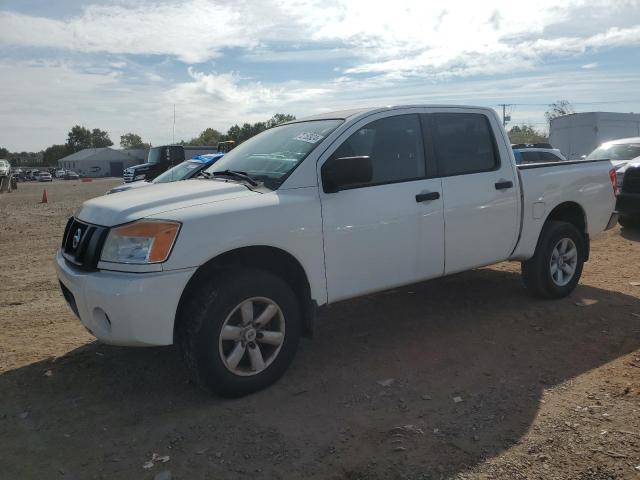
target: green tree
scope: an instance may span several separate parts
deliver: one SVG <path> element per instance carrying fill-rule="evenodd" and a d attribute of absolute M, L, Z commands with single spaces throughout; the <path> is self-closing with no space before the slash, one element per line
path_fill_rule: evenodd
<path fill-rule="evenodd" d="M 549 105 L 549 109 L 545 113 L 545 117 L 550 125 L 552 119 L 565 115 L 575 113 L 575 110 L 572 104 L 567 100 L 557 100 L 557 101 Z"/>
<path fill-rule="evenodd" d="M 3 147 L 0 147 L 0 159 L 6 159 L 8 158 L 10 153 L 9 150 Z"/>
<path fill-rule="evenodd" d="M 201 132 L 199 136 L 192 139 L 188 144 L 193 145 L 205 145 L 210 146 L 217 145 L 220 140 L 222 136 L 222 133 L 212 128 L 207 128 Z"/>
<path fill-rule="evenodd" d="M 43 151 L 43 163 L 46 165 L 53 166 L 57 165 L 58 160 L 68 155 L 68 149 L 67 145 L 54 144 Z"/>
<path fill-rule="evenodd" d="M 92 133 L 86 128 L 82 126 L 76 125 L 71 130 L 68 134 L 66 145 L 68 153 L 74 153 L 87 148 L 91 148 L 92 144 Z"/>
<path fill-rule="evenodd" d="M 296 116 L 288 114 L 276 113 L 266 123 L 266 128 L 271 128 L 280 124 L 291 121 L 296 120 Z"/>
<path fill-rule="evenodd" d="M 148 148 L 152 147 L 150 143 L 144 143 L 141 137 L 134 133 L 127 133 L 127 134 L 120 136 L 120 144 L 121 148 L 125 149 L 144 148 Z"/>
<path fill-rule="evenodd" d="M 548 143 L 548 138 L 544 133 L 535 129 L 530 125 L 522 124 L 524 125 L 515 125 L 509 130 L 508 135 L 511 142 L 515 144 L 524 143 Z"/>
<path fill-rule="evenodd" d="M 98 148 L 109 147 L 113 145 L 113 143 L 109 137 L 108 132 L 104 131 L 97 128 L 94 128 L 91 133 L 91 144 L 93 148 Z"/>
<path fill-rule="evenodd" d="M 241 126 L 237 124 L 230 127 L 226 134 L 220 137 L 220 141 L 232 140 L 239 144 L 248 139 L 269 128 L 271 128 L 281 123 L 297 119 L 294 115 L 277 113 L 268 120 L 264 122 L 249 123 L 245 123 Z"/>

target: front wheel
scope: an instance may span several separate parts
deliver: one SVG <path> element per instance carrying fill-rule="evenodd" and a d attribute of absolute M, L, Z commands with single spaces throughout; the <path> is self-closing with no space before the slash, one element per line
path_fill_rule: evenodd
<path fill-rule="evenodd" d="M 559 298 L 567 296 L 574 290 L 578 283 L 581 275 L 584 263 L 586 246 L 584 237 L 575 226 L 569 223 L 560 221 L 551 221 L 543 229 L 534 256 L 530 259 L 522 263 L 522 275 L 525 285 L 533 295 L 544 298 Z"/>
<path fill-rule="evenodd" d="M 183 312 L 179 314 L 178 343 L 192 376 L 201 387 L 224 396 L 240 396 L 265 388 L 280 378 L 292 361 L 299 341 L 301 330 L 300 306 L 290 286 L 280 278 L 267 272 L 258 270 L 243 270 L 234 273 L 228 271 L 203 285 L 189 297 Z"/>

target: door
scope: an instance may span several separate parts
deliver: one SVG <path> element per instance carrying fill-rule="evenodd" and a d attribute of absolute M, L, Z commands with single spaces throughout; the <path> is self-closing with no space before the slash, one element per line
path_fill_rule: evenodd
<path fill-rule="evenodd" d="M 436 159 L 438 174 L 442 179 L 444 218 L 445 224 L 445 274 L 453 273 L 502 261 L 509 257 L 516 243 L 520 220 L 518 192 L 514 166 L 511 161 L 504 140 L 496 138 L 493 132 L 499 127 L 491 124 L 496 119 L 475 111 L 430 113 L 425 123 L 430 146 Z"/>
<path fill-rule="evenodd" d="M 337 148 L 324 155 L 318 163 L 318 179 L 324 159 L 361 156 L 370 156 L 373 168 L 372 180 L 368 183 L 356 185 L 336 193 L 325 193 L 321 187 L 321 198 L 328 298 L 331 302 L 442 275 L 444 266 L 444 239 L 441 180 L 427 177 L 430 170 L 425 159 L 420 119 L 416 108 L 377 114 L 360 121 L 344 133 L 336 142 Z"/>
<path fill-rule="evenodd" d="M 123 162 L 110 162 L 110 176 L 115 177 L 122 177 L 124 168 L 124 166 Z"/>

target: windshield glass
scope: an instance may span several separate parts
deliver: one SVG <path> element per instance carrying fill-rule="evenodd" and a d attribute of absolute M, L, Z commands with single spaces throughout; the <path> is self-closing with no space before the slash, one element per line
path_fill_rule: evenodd
<path fill-rule="evenodd" d="M 605 143 L 591 153 L 585 158 L 588 160 L 597 160 L 601 159 L 618 160 L 630 160 L 640 156 L 640 143 L 628 144 L 623 144 Z"/>
<path fill-rule="evenodd" d="M 147 163 L 159 163 L 160 161 L 161 156 L 162 152 L 162 147 L 154 147 L 150 149 L 148 154 Z"/>
<path fill-rule="evenodd" d="M 283 125 L 269 129 L 244 142 L 232 150 L 206 170 L 210 173 L 232 170 L 246 173 L 256 181 L 262 181 L 267 188 L 277 189 L 292 170 L 329 134 L 342 123 L 342 120 L 318 120 Z"/>
<path fill-rule="evenodd" d="M 193 161 L 186 161 L 168 170 L 154 179 L 151 183 L 164 183 L 176 181 L 185 179 L 190 177 L 194 172 L 194 170 L 199 169 L 203 165 L 201 162 Z"/>

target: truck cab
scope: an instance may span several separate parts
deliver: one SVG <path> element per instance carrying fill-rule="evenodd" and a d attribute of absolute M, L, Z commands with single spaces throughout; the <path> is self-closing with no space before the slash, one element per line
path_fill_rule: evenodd
<path fill-rule="evenodd" d="M 152 180 L 161 174 L 179 164 L 198 155 L 219 153 L 219 147 L 205 146 L 195 146 L 170 145 L 150 148 L 147 159 L 147 162 L 124 169 L 123 178 L 124 182 L 128 183 L 141 180 Z"/>

